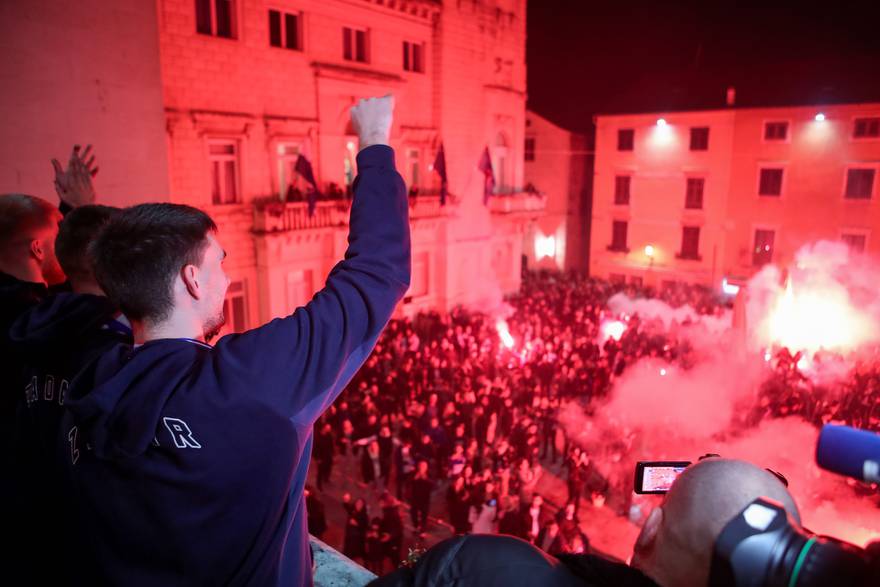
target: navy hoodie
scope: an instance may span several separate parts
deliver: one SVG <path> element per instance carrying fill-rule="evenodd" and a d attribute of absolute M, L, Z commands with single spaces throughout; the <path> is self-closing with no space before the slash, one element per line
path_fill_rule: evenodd
<path fill-rule="evenodd" d="M 72 383 L 64 423 L 71 482 L 80 511 L 79 542 L 89 551 L 77 569 L 79 582 L 86 584 L 155 585 L 312 585 L 312 580 L 303 489 L 308 469 L 313 423 L 332 403 L 369 354 L 410 281 L 410 241 L 406 190 L 394 166 L 393 149 L 374 145 L 358 153 L 348 251 L 331 272 L 325 286 L 305 307 L 256 329 L 224 337 L 213 347 L 185 339 L 154 340 L 134 349 L 120 345 L 99 358 Z"/>
<path fill-rule="evenodd" d="M 105 350 L 119 343 L 131 343 L 130 328 L 115 320 L 116 308 L 106 297 L 63 293 L 48 298 L 19 317 L 10 329 L 8 337 L 19 358 L 23 374 L 17 388 L 18 405 L 15 426 L 16 437 L 13 451 L 16 459 L 15 475 L 11 481 L 16 491 L 14 519 L 22 545 L 29 545 L 11 563 L 24 571 L 32 584 L 63 583 L 70 572 L 69 565 L 43 564 L 48 551 L 55 561 L 64 560 L 68 553 L 63 532 L 69 521 L 65 518 L 70 510 L 62 490 L 63 471 L 57 452 L 57 440 L 65 396 L 70 383 L 81 370 Z M 39 543 L 41 548 L 32 548 Z"/>

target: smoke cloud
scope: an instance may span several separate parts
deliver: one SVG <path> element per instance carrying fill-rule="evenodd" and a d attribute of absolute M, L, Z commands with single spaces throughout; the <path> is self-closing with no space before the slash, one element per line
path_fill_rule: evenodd
<path fill-rule="evenodd" d="M 593 455 L 593 462 L 607 479 L 628 482 L 637 460 L 695 460 L 707 452 L 746 460 L 782 473 L 789 481 L 789 488 L 800 507 L 805 528 L 862 545 L 880 536 L 880 510 L 875 498 L 856 495 L 856 483 L 819 469 L 814 463 L 818 429 L 798 417 L 750 422 L 748 418 L 759 400 L 758 389 L 772 374 L 772 363 L 765 359 L 764 350 L 783 346 L 806 353 L 799 367 L 815 382 L 826 384 L 849 376 L 856 354 L 880 340 L 880 270 L 870 259 L 853 255 L 840 243 L 819 242 L 802 248 L 788 272 L 771 265 L 759 272 L 748 284 L 745 322 L 748 336 L 733 329 L 733 313 L 705 317 L 689 307 L 673 308 L 658 300 L 633 299 L 617 294 L 608 303 L 610 311 L 662 322 L 665 329 L 687 339 L 700 350 L 696 364 L 687 370 L 655 359 L 643 359 L 627 369 L 614 383 L 609 397 L 586 409 L 573 401 L 562 409 L 560 419 L 570 437 Z"/>

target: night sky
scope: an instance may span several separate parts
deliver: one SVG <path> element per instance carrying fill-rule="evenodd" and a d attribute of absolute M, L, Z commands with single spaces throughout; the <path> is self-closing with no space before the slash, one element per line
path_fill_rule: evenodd
<path fill-rule="evenodd" d="M 708 0 L 685 2 L 630 0 L 529 0 L 527 54 L 529 107 L 565 128 L 589 133 L 593 114 L 724 107 L 727 86 L 735 86 L 738 106 L 750 106 L 880 101 L 880 2 L 777 2 L 767 0 L 763 3 Z"/>

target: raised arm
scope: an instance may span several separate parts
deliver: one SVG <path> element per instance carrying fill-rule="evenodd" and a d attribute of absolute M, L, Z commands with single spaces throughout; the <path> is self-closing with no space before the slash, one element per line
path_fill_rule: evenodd
<path fill-rule="evenodd" d="M 253 385 L 247 390 L 302 424 L 310 425 L 327 409 L 365 360 L 409 285 L 411 265 L 409 220 L 405 186 L 394 165 L 394 152 L 388 145 L 394 99 L 389 97 L 362 100 L 352 110 L 352 121 L 360 136 L 362 148 L 357 157 L 358 175 L 354 184 L 354 199 L 350 217 L 349 244 L 343 260 L 331 270 L 325 286 L 306 306 L 298 309 L 291 315 L 242 334 L 223 337 L 214 349 L 218 368 L 246 369 Z"/>

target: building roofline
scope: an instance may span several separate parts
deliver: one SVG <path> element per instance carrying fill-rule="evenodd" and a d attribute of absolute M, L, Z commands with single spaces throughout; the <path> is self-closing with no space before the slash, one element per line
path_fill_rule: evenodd
<path fill-rule="evenodd" d="M 699 113 L 703 114 L 716 113 L 774 110 L 810 109 L 849 106 L 854 107 L 861 106 L 875 108 L 880 108 L 880 101 L 869 102 L 858 101 L 856 102 L 830 102 L 814 104 L 791 104 L 787 105 L 747 106 L 715 107 L 685 109 L 653 110 L 611 113 L 597 113 L 593 115 L 594 119 L 634 116 L 640 116 Z"/>

